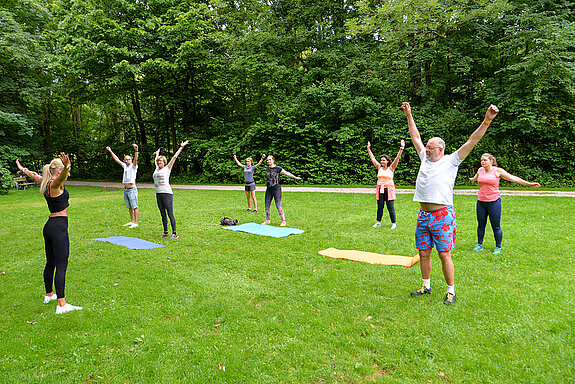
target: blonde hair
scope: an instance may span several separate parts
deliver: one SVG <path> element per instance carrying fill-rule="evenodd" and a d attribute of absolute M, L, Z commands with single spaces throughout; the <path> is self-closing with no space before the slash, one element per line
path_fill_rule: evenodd
<path fill-rule="evenodd" d="M 254 163 L 253 160 L 251 157 L 247 157 L 246 160 L 246 164 L 249 160 L 253 166 Z"/>
<path fill-rule="evenodd" d="M 56 173 L 58 168 L 64 168 L 64 164 L 60 158 L 55 158 L 48 164 L 43 167 L 42 176 L 42 182 L 40 188 L 40 192 L 43 196 L 46 191 L 48 181 L 52 179 L 52 178 Z"/>
<path fill-rule="evenodd" d="M 166 157 L 164 155 L 160 155 L 156 160 L 156 167 L 157 165 L 157 160 L 162 160 L 164 162 L 164 166 L 167 166 L 168 162 Z"/>

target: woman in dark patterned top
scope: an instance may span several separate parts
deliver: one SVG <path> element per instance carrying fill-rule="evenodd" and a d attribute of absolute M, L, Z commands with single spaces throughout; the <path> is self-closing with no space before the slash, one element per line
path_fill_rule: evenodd
<path fill-rule="evenodd" d="M 266 186 L 265 201 L 265 206 L 266 220 L 261 224 L 265 225 L 270 224 L 271 202 L 273 198 L 282 221 L 280 226 L 286 226 L 285 215 L 281 205 L 281 195 L 282 197 L 280 174 L 282 174 L 300 181 L 301 178 L 294 175 L 275 164 L 275 158 L 270 154 L 267 158 L 268 167 L 266 168 L 265 181 Z"/>
<path fill-rule="evenodd" d="M 265 154 L 262 154 L 260 161 L 255 165 L 253 165 L 253 160 L 250 156 L 246 160 L 246 165 L 241 164 L 241 162 L 237 159 L 236 155 L 233 156 L 236 164 L 244 169 L 245 186 L 245 190 L 247 201 L 248 206 L 247 211 L 251 211 L 251 200 L 253 200 L 254 206 L 253 212 L 258 212 L 257 206 L 257 202 L 255 194 L 255 181 L 253 176 L 256 168 L 260 165 L 265 157 Z"/>

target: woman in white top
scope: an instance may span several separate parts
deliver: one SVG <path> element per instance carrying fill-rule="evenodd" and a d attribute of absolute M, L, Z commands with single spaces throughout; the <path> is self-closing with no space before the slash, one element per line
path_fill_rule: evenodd
<path fill-rule="evenodd" d="M 172 229 L 172 234 L 170 239 L 178 239 L 175 219 L 173 213 L 173 193 L 169 181 L 171 170 L 177 158 L 183 149 L 190 141 L 186 141 L 182 142 L 179 148 L 168 164 L 166 156 L 160 156 L 160 148 L 155 153 L 155 160 L 156 168 L 153 175 L 158 207 L 161 214 L 164 233 L 159 237 L 164 238 L 169 236 L 168 229 L 168 217 L 169 217 Z"/>
<path fill-rule="evenodd" d="M 388 155 L 382 155 L 379 162 L 377 161 L 370 148 L 371 148 L 370 142 L 368 142 L 367 147 L 368 153 L 373 165 L 375 166 L 378 171 L 377 175 L 376 198 L 378 205 L 377 216 L 377 220 L 373 227 L 375 228 L 380 227 L 383 214 L 383 208 L 385 204 L 389 212 L 390 218 L 392 224 L 390 229 L 396 229 L 396 216 L 394 206 L 394 200 L 396 199 L 395 186 L 393 179 L 395 170 L 397 166 L 403 150 L 405 146 L 405 142 L 402 138 L 400 148 L 393 163 Z"/>

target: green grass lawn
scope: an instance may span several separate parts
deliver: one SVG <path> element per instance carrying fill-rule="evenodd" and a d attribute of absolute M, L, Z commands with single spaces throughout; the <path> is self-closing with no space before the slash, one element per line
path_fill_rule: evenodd
<path fill-rule="evenodd" d="M 458 242 L 453 253 L 456 275 L 457 303 L 451 307 L 444 306 L 445 284 L 437 254 L 433 252 L 432 296 L 413 299 L 408 293 L 421 287 L 419 264 L 411 268 L 373 265 L 318 256 L 317 251 L 329 247 L 415 256 L 413 234 L 418 208 L 411 195 L 397 195 L 398 230 L 390 231 L 386 215 L 382 229 L 374 229 L 376 202 L 372 195 L 298 192 L 283 193 L 288 226 L 304 229 L 305 233 L 278 239 L 222 230 L 217 222 L 224 215 L 243 222 L 263 222 L 263 193 L 259 192 L 261 213 L 246 213 L 244 192 L 175 190 L 175 212 L 180 240 L 159 239 L 162 229 L 153 189 L 140 189 L 140 227 L 131 230 L 121 226 L 129 220 L 121 190 L 70 186 L 69 230 L 71 246 L 65 298 L 72 304 L 83 306 L 84 310 L 55 316 L 55 303 L 43 304 L 42 272 L 45 261 L 42 229 L 49 212 L 37 189 L 15 192 L 0 197 L 2 248 L 0 260 L 0 383 L 280 383 L 575 383 L 575 277 L 572 224 L 575 200 L 567 197 L 503 197 L 503 254 L 492 256 L 493 236 L 488 225 L 484 252 L 470 251 L 476 243 L 475 196 L 454 196 L 458 222 Z M 133 236 L 164 244 L 165 248 L 138 251 L 89 239 L 120 235 Z M 272 225 L 280 225 L 275 206 L 272 211 Z"/>

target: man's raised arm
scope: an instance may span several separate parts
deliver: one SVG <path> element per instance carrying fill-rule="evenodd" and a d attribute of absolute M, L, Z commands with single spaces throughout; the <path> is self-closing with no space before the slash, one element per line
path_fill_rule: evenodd
<path fill-rule="evenodd" d="M 115 154 L 111 149 L 108 145 L 105 149 L 109 151 L 111 155 L 114 160 L 115 161 L 121 166 L 122 166 L 122 162 Z"/>
<path fill-rule="evenodd" d="M 418 156 L 420 152 L 424 149 L 424 146 L 419 133 L 412 116 L 410 103 L 404 101 L 401 106 L 407 118 L 408 125 L 409 129 L 409 133 L 413 144 L 417 152 Z"/>

